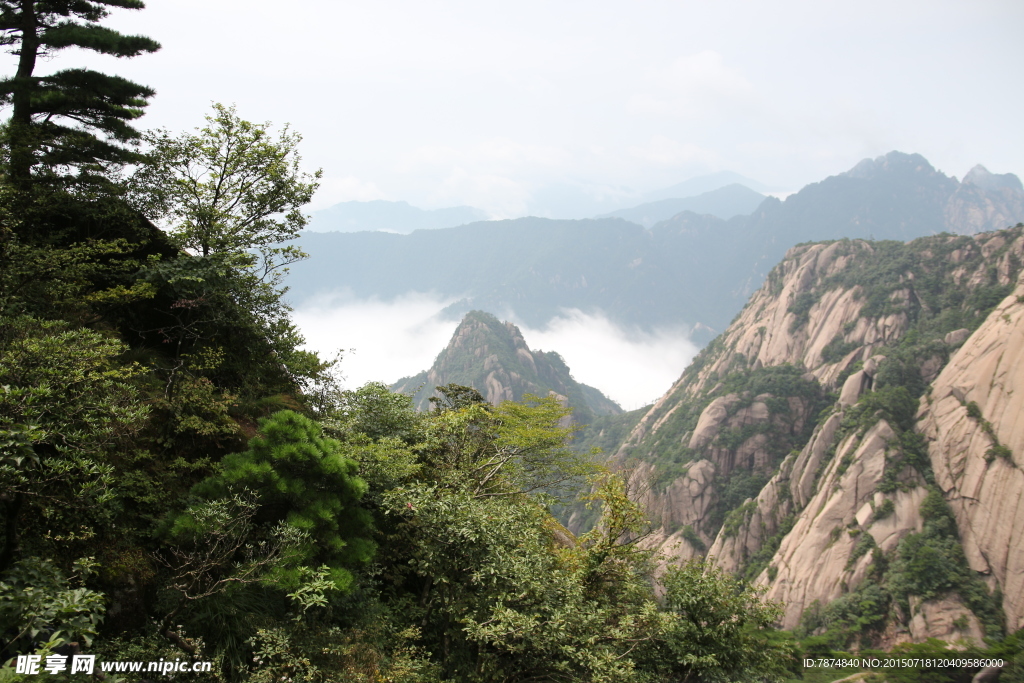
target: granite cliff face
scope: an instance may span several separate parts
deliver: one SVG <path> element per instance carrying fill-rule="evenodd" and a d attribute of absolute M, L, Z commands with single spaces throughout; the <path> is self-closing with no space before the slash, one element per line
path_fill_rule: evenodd
<path fill-rule="evenodd" d="M 446 348 L 439 354 L 431 368 L 413 377 L 400 379 L 391 390 L 412 395 L 418 409 L 428 410 L 435 387 L 452 383 L 473 387 L 494 405 L 507 400 L 521 400 L 526 393 L 541 396 L 552 394 L 574 410 L 573 416 L 578 422 L 589 423 L 596 417 L 621 414 L 623 409 L 596 389 L 575 381 L 563 359 L 555 352 L 533 351 L 528 347 L 519 329 L 511 322 L 502 322 L 488 313 L 473 310 L 463 319 Z"/>
<path fill-rule="evenodd" d="M 617 463 L 629 464 L 657 530 L 647 541 L 673 559 L 708 554 L 724 567 L 767 587 L 768 597 L 784 603 L 783 627 L 884 646 L 936 637 L 952 642 L 1024 626 L 1024 473 L 1024 359 L 1024 225 L 1008 230 L 965 237 L 944 234 L 907 243 L 848 240 L 792 248 L 725 332 L 703 351 L 667 394 L 643 416 L 615 454 Z"/>
<path fill-rule="evenodd" d="M 1024 628 L 1024 437 L 1024 277 L 1020 277 L 1015 290 L 1000 303 L 981 326 L 965 341 L 929 388 L 918 415 L 918 428 L 928 440 L 929 455 L 938 485 L 952 507 L 970 567 L 981 574 L 990 585 L 1002 589 L 1008 629 Z"/>

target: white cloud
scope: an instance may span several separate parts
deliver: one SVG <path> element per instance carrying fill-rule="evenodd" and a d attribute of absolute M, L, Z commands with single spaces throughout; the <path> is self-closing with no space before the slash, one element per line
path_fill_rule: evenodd
<path fill-rule="evenodd" d="M 743 98 L 753 93 L 753 86 L 738 69 L 726 65 L 721 54 L 710 50 L 705 50 L 696 54 L 677 58 L 668 68 L 660 70 L 656 77 L 667 87 L 685 94 L 711 94 L 725 98 Z"/>
<path fill-rule="evenodd" d="M 714 115 L 723 110 L 735 110 L 738 106 L 751 104 L 755 96 L 755 88 L 739 69 L 726 65 L 721 54 L 709 49 L 693 55 L 678 57 L 669 64 L 651 68 L 648 72 L 646 80 L 650 91 L 634 93 L 630 98 L 627 107 L 632 113 L 665 116 L 680 116 L 690 118 L 700 118 Z"/>
<path fill-rule="evenodd" d="M 484 172 L 472 172 L 460 166 L 456 166 L 444 177 L 444 181 L 429 194 L 427 203 L 437 207 L 464 204 L 485 210 L 497 219 L 522 216 L 525 212 L 529 190 L 520 183 L 503 175 Z"/>
<path fill-rule="evenodd" d="M 572 162 L 572 155 L 561 147 L 536 144 L 526 144 L 504 137 L 492 137 L 467 146 L 457 147 L 446 145 L 422 145 L 402 156 L 395 169 L 401 172 L 412 172 L 456 165 L 507 169 L 521 169 L 564 168 Z"/>
<path fill-rule="evenodd" d="M 553 319 L 541 330 L 519 325 L 529 348 L 557 352 L 563 357 L 577 381 L 596 387 L 628 410 L 646 405 L 656 400 L 668 390 L 700 349 L 689 340 L 685 329 L 681 327 L 644 332 L 623 329 L 601 314 L 593 315 L 572 309 Z"/>
<path fill-rule="evenodd" d="M 662 135 L 654 135 L 646 146 L 631 146 L 628 150 L 630 155 L 645 162 L 666 166 L 694 165 L 700 167 L 714 167 L 722 163 L 720 155 L 716 152 L 688 142 L 682 143 Z"/>
<path fill-rule="evenodd" d="M 345 292 L 319 298 L 295 312 L 293 319 L 307 339 L 307 348 L 318 351 L 322 357 L 332 357 L 339 348 L 345 352 L 341 370 L 349 387 L 358 387 L 372 380 L 391 383 L 429 368 L 450 339 L 459 322 L 443 319 L 437 314 L 452 301 L 430 293 L 410 292 L 390 301 L 358 299 Z M 653 402 L 668 390 L 698 350 L 681 327 L 647 333 L 624 329 L 600 314 L 587 314 L 572 308 L 538 329 L 518 323 L 528 346 L 534 350 L 556 351 L 564 358 L 576 380 L 599 389 L 626 409 L 634 409 Z M 499 317 L 516 320 L 512 313 Z"/>
<path fill-rule="evenodd" d="M 344 293 L 321 297 L 295 311 L 292 319 L 306 338 L 306 347 L 317 351 L 325 358 L 331 358 L 338 349 L 345 351 L 341 369 L 348 387 L 354 388 L 371 381 L 392 383 L 405 376 L 413 375 L 430 367 L 438 353 L 446 346 L 459 322 L 440 319 L 437 315 L 450 301 L 429 293 L 410 292 L 391 301 L 382 301 L 378 299 L 357 299 Z"/>

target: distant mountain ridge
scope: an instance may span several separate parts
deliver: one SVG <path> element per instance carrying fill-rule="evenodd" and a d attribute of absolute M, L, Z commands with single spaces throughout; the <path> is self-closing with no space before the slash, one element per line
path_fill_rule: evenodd
<path fill-rule="evenodd" d="M 741 185 L 762 194 L 767 194 L 781 189 L 769 186 L 732 171 L 721 171 L 695 177 L 668 187 L 645 193 L 642 198 L 643 202 L 648 203 L 667 199 L 691 197 L 711 192 L 730 185 Z"/>
<path fill-rule="evenodd" d="M 383 231 L 407 233 L 420 229 L 436 229 L 447 228 L 488 219 L 488 213 L 468 205 L 430 210 L 417 208 L 403 201 L 372 200 L 343 202 L 313 213 L 307 229 L 316 232 L 338 232 Z"/>
<path fill-rule="evenodd" d="M 707 214 L 726 220 L 738 215 L 749 215 L 764 201 L 765 196 L 741 184 L 732 184 L 691 197 L 664 199 L 601 215 L 595 218 L 618 217 L 649 228 L 684 211 L 702 215 Z"/>
<path fill-rule="evenodd" d="M 495 316 L 481 311 L 471 311 L 465 316 L 446 347 L 437 357 L 431 368 L 411 377 L 401 379 L 392 386 L 392 391 L 412 395 L 417 409 L 425 411 L 430 407 L 429 398 L 435 395 L 435 387 L 453 383 L 473 387 L 495 406 L 506 400 L 522 400 L 525 393 L 540 396 L 553 395 L 573 409 L 573 420 L 585 425 L 598 416 L 623 414 L 621 407 L 597 389 L 575 381 L 561 356 L 555 352 L 530 350 L 519 329 L 511 323 L 499 321 Z"/>
<path fill-rule="evenodd" d="M 848 238 L 908 240 L 942 232 L 969 234 L 1007 227 L 1024 220 L 1024 194 L 1015 175 L 972 171 L 962 183 L 937 171 L 921 155 L 896 153 L 858 163 L 852 170 L 809 185 L 784 201 L 768 196 L 751 215 L 726 220 L 685 211 L 648 229 L 620 218 L 561 220 L 534 218 L 483 222 L 407 235 L 376 233 L 334 234 L 304 233 L 301 244 L 314 258 L 292 266 L 290 301 L 299 305 L 313 296 L 343 289 L 358 297 L 392 298 L 411 291 L 430 292 L 458 300 L 450 311 L 453 316 L 475 309 L 515 315 L 527 324 L 541 326 L 565 309 L 602 312 L 617 324 L 647 329 L 684 324 L 694 329 L 694 342 L 705 343 L 722 331 L 767 274 L 792 245 L 809 241 Z"/>

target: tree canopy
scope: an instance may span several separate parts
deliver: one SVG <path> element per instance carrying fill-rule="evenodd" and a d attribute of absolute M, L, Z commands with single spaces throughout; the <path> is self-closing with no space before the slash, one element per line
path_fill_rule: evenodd
<path fill-rule="evenodd" d="M 8 167 L 12 181 L 23 191 L 29 188 L 33 175 L 59 173 L 63 170 L 96 171 L 105 164 L 138 161 L 139 155 L 130 145 L 141 136 L 130 123 L 141 116 L 149 98 L 155 94 L 152 89 L 123 78 L 83 68 L 62 69 L 47 75 L 36 74 L 40 61 L 62 50 L 77 48 L 117 57 L 133 57 L 158 50 L 161 45 L 147 37 L 125 35 L 98 23 L 109 14 L 109 8 L 142 9 L 145 5 L 139 0 L 1 0 L 0 5 L 0 42 L 19 58 L 16 74 L 0 80 L 0 104 L 13 107 L 7 127 Z"/>
<path fill-rule="evenodd" d="M 298 150 L 301 136 L 286 127 L 274 137 L 268 123 L 257 124 L 241 119 L 233 106 L 214 104 L 212 113 L 206 116 L 207 125 L 196 132 L 173 136 L 165 131 L 149 136 L 152 149 L 150 162 L 141 168 L 135 180 L 149 213 L 168 221 L 171 233 L 182 247 L 206 257 L 214 254 L 244 256 L 257 254 L 264 274 L 304 256 L 299 249 L 277 245 L 295 238 L 308 220 L 301 210 L 317 189 L 321 171 L 310 174 L 301 171 Z"/>

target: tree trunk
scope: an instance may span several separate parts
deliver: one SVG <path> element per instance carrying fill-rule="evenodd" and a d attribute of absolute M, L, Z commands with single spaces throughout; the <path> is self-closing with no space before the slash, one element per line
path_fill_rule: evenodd
<path fill-rule="evenodd" d="M 9 144 L 10 148 L 10 176 L 16 188 L 22 191 L 30 190 L 31 183 L 31 172 L 33 164 L 33 145 L 32 104 L 33 76 L 40 46 L 38 19 L 36 15 L 36 0 L 21 0 L 21 34 L 18 67 L 14 80 L 12 98 L 13 109 L 11 119 Z"/>

